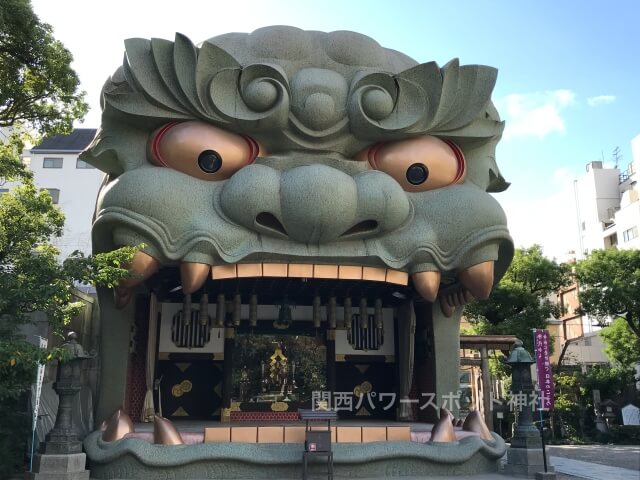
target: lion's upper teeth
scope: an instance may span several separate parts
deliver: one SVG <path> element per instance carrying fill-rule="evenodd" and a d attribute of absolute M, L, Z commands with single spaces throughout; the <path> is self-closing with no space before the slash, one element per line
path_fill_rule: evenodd
<path fill-rule="evenodd" d="M 154 258 L 144 252 L 138 251 L 135 254 L 130 264 L 126 268 L 131 272 L 132 276 L 119 282 L 121 287 L 130 288 L 135 286 L 143 282 L 154 274 L 160 267 L 160 263 Z"/>
<path fill-rule="evenodd" d="M 465 288 L 469 290 L 474 297 L 480 299 L 485 299 L 489 297 L 493 285 L 494 275 L 494 261 L 489 261 L 474 265 L 462 271 L 457 275 L 460 282 Z"/>
<path fill-rule="evenodd" d="M 191 294 L 198 290 L 204 283 L 208 277 L 211 268 L 208 264 L 187 262 L 183 262 L 180 266 L 181 279 L 183 292 L 186 294 Z"/>
<path fill-rule="evenodd" d="M 437 298 L 441 277 L 440 271 L 425 271 L 412 274 L 412 278 L 414 287 L 419 294 L 425 299 L 432 302 Z"/>

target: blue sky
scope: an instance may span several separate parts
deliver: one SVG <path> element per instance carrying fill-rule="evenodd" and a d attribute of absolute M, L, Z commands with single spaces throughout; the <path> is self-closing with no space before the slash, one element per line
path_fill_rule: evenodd
<path fill-rule="evenodd" d="M 619 145 L 624 169 L 632 158 L 630 140 L 640 133 L 640 2 L 579 0 L 551 1 L 333 1 L 179 1 L 113 0 L 106 2 L 34 0 L 34 11 L 46 22 L 53 26 L 56 37 L 64 42 L 75 57 L 74 67 L 79 74 L 92 108 L 83 127 L 99 126 L 99 88 L 121 62 L 125 37 L 158 37 L 171 39 L 177 30 L 197 42 L 228 31 L 251 31 L 264 25 L 281 24 L 326 31 L 351 30 L 369 35 L 384 46 L 400 50 L 419 61 L 436 61 L 442 65 L 456 56 L 464 64 L 488 64 L 500 70 L 493 98 L 508 126 L 496 157 L 503 174 L 512 185 L 508 191 L 496 196 L 508 214 L 510 228 L 517 247 L 541 242 L 547 255 L 563 259 L 567 250 L 575 248 L 577 231 L 572 196 L 572 180 L 583 171 L 587 162 L 603 158 L 609 163 L 613 149 Z"/>

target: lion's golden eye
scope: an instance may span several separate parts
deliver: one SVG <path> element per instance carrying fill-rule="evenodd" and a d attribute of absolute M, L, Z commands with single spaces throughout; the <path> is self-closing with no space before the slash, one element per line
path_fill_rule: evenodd
<path fill-rule="evenodd" d="M 449 140 L 442 140 L 432 136 L 423 136 L 407 140 L 389 143 L 376 144 L 356 156 L 357 160 L 367 160 L 373 169 L 382 171 L 393 177 L 406 191 L 417 192 L 435 189 L 462 182 L 465 175 L 465 160 L 462 152 L 458 146 Z"/>
<path fill-rule="evenodd" d="M 149 149 L 149 155 L 152 162 L 156 165 L 172 168 L 197 178 L 216 181 L 227 179 L 244 166 L 253 162 L 259 154 L 263 154 L 259 145 L 250 137 L 232 133 L 202 122 L 191 121 L 180 123 L 174 122 L 165 125 L 152 134 Z"/>

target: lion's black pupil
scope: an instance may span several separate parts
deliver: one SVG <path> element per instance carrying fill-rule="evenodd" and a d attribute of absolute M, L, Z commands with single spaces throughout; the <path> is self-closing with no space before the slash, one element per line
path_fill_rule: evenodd
<path fill-rule="evenodd" d="M 406 177 L 409 182 L 413 185 L 420 185 L 426 181 L 429 175 L 429 169 L 423 164 L 417 163 L 412 165 L 407 169 L 406 173 Z"/>
<path fill-rule="evenodd" d="M 199 155 L 198 160 L 198 165 L 203 172 L 208 173 L 215 173 L 221 168 L 222 164 L 222 158 L 216 151 L 212 150 L 205 150 Z"/>

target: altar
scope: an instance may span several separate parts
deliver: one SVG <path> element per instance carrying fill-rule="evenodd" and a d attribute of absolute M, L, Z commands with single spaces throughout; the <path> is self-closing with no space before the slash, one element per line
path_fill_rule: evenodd
<path fill-rule="evenodd" d="M 300 340 L 300 336 L 292 339 L 280 336 L 267 336 L 261 342 L 254 339 L 240 340 L 236 351 L 238 360 L 245 360 L 243 368 L 237 373 L 239 380 L 232 399 L 228 417 L 228 421 L 298 421 L 298 408 L 311 408 L 311 389 L 324 388 L 322 381 L 314 371 L 307 379 L 306 373 L 296 368 L 299 363 L 289 357 L 297 358 L 307 353 L 313 340 Z M 265 346 L 269 344 L 273 345 L 273 351 L 255 364 Z M 289 355 L 289 350 L 295 350 Z"/>
<path fill-rule="evenodd" d="M 394 308 L 361 305 L 346 312 L 331 303 L 325 306 L 316 300 L 314 306 L 292 304 L 287 301 L 266 305 L 251 299 L 248 305 L 241 303 L 241 297 L 232 302 L 203 303 L 207 298 L 194 299 L 192 307 L 186 313 L 184 304 L 172 301 L 174 294 L 170 292 L 153 309 L 158 320 L 156 369 L 153 373 L 157 387 L 154 394 L 159 413 L 171 420 L 282 422 L 298 420 L 297 409 L 312 409 L 312 398 L 321 396 L 330 403 L 337 399 L 344 403 L 338 414 L 342 419 L 362 417 L 379 420 L 390 420 L 396 417 L 400 391 L 397 384 L 398 366 L 395 352 L 396 330 L 402 334 L 411 322 L 396 322 Z M 140 367 L 129 377 L 133 394 L 127 404 L 130 411 L 141 411 L 145 381 L 145 356 L 139 355 Z M 141 316 L 139 320 L 142 329 L 148 319 Z M 140 338 L 142 345 L 147 344 L 147 338 Z"/>

